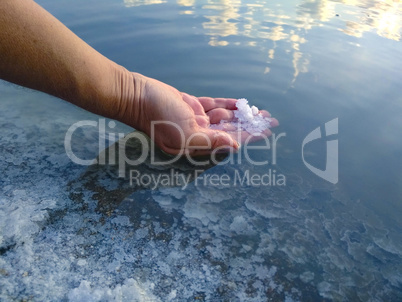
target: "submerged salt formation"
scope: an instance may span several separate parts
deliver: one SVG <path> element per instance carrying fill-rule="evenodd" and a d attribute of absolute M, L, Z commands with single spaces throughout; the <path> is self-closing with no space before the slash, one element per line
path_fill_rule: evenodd
<path fill-rule="evenodd" d="M 358 202 L 340 187 L 336 187 L 297 167 L 298 160 L 286 154 L 278 154 L 281 165 L 275 165 L 276 172 L 286 175 L 286 187 L 271 185 L 263 186 L 233 185 L 237 171 L 250 171 L 250 175 L 264 175 L 271 166 L 254 164 L 248 160 L 209 167 L 197 182 L 193 181 L 187 187 L 161 186 L 152 191 L 144 186 L 130 187 L 127 179 L 116 179 L 118 171 L 109 165 L 100 165 L 97 169 L 74 164 L 66 155 L 63 143 L 66 129 L 78 120 L 88 119 L 88 113 L 67 106 L 63 118 L 51 119 L 62 105 L 45 95 L 23 96 L 27 92 L 18 90 L 6 94 L 0 85 L 1 102 L 0 118 L 3 134 L 0 138 L 0 146 L 5 146 L 0 153 L 0 170 L 8 176 L 1 179 L 0 198 L 0 301 L 172 301 L 283 301 L 401 301 L 401 287 L 402 247 L 399 228 L 390 228 L 385 219 L 369 207 L 367 202 Z M 98 155 L 99 127 L 82 127 L 73 138 L 76 155 L 81 158 Z M 191 173 L 191 166 L 183 162 L 157 167 L 146 161 L 138 170 L 144 175 L 168 174 L 172 171 L 187 178 Z M 138 141 L 127 142 L 127 157 L 134 159 L 142 153 Z M 204 183 L 203 179 L 212 180 L 216 176 L 230 175 L 231 185 Z M 130 131 L 129 127 L 118 124 L 114 130 L 105 134 Z M 116 149 L 111 146 L 103 159 L 110 159 L 110 152 Z M 32 115 L 18 114 L 24 110 Z"/>
<path fill-rule="evenodd" d="M 267 129 L 271 128 L 271 123 L 272 119 L 268 117 L 264 117 L 259 111 L 259 109 L 255 106 L 249 107 L 247 99 L 243 98 L 239 98 L 236 103 L 237 110 L 234 111 L 235 119 L 233 122 L 228 123 L 222 120 L 219 124 L 211 125 L 210 128 L 220 130 L 224 129 L 225 123 L 240 130 L 244 130 L 254 135 L 259 135 Z"/>

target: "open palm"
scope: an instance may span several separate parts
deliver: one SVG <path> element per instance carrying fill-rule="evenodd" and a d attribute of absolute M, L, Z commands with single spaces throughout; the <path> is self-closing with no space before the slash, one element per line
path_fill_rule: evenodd
<path fill-rule="evenodd" d="M 211 124 L 216 124 L 223 120 L 229 122 L 234 120 L 234 110 L 236 110 L 236 99 L 226 98 L 195 97 L 179 91 L 171 86 L 151 78 L 145 78 L 142 82 L 141 94 L 137 109 L 138 115 L 134 127 L 148 134 L 162 150 L 170 154 L 178 154 L 184 151 L 192 155 L 199 155 L 208 154 L 217 148 L 222 149 L 232 149 L 237 150 L 239 146 L 238 142 L 243 143 L 250 138 L 251 134 L 245 131 L 239 131 L 228 124 L 224 125 L 224 131 L 220 130 L 214 130 L 209 128 Z M 269 136 L 271 133 L 268 128 L 262 135 Z M 271 123 L 273 127 L 279 124 L 274 118 Z M 269 112 L 261 111 L 264 116 L 269 116 Z M 259 136 L 253 136 L 251 140 L 257 140 Z"/>

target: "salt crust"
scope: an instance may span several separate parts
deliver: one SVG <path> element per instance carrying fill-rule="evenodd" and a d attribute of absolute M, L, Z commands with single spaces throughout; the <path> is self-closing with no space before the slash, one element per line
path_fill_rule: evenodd
<path fill-rule="evenodd" d="M 225 125 L 233 126 L 240 130 L 244 130 L 254 135 L 259 135 L 267 129 L 271 128 L 272 118 L 265 117 L 261 114 L 256 106 L 248 106 L 248 100 L 244 98 L 239 98 L 236 103 L 237 110 L 234 111 L 235 121 L 228 123 L 223 120 L 218 124 L 214 124 L 210 126 L 210 128 L 220 130 L 225 130 Z"/>
<path fill-rule="evenodd" d="M 38 95 L 34 102 L 22 101 L 21 93 L 12 89 L 12 97 L 6 97 L 0 88 L 3 98 L 0 112 L 3 134 L 0 138 L 0 145 L 5 147 L 0 154 L 0 165 L 7 177 L 1 178 L 0 209 L 0 301 L 24 300 L 53 301 L 179 301 L 193 300 L 202 293 L 207 301 L 231 300 L 236 301 L 265 301 L 268 295 L 287 301 L 300 301 L 316 292 L 324 299 L 374 301 L 396 301 L 400 294 L 401 274 L 394 269 L 401 266 L 402 252 L 397 231 L 391 230 L 362 203 L 357 203 L 341 190 L 333 191 L 303 174 L 287 174 L 286 191 L 276 187 L 207 187 L 191 185 L 185 191 L 178 187 L 152 191 L 152 211 L 141 211 L 141 226 L 134 226 L 124 213 L 108 215 L 97 212 L 97 199 L 92 198 L 102 190 L 108 199 L 116 195 L 117 185 L 105 190 L 112 178 L 102 170 L 82 176 L 86 168 L 72 163 L 65 154 L 63 143 L 66 129 L 78 119 L 89 118 L 78 110 L 54 120 L 51 115 L 63 104 L 52 105 L 55 100 L 41 100 L 47 96 Z M 77 136 L 75 144 L 78 156 L 88 155 L 91 150 L 98 150 L 98 132 L 93 126 Z M 129 200 L 138 200 L 136 205 L 142 207 L 146 201 L 142 191 L 137 191 Z M 329 199 L 324 203 L 318 201 L 314 190 L 328 193 Z M 27 107 L 32 115 L 29 119 L 18 109 Z M 236 168 L 259 169 L 246 162 Z M 318 243 L 320 248 L 310 252 Z M 67 182 L 73 184 L 66 190 Z M 280 267 L 274 265 L 279 259 Z"/>

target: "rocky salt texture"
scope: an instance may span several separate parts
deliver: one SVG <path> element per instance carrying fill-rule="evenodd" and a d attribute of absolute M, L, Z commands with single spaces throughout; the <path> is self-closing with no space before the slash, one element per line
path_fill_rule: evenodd
<path fill-rule="evenodd" d="M 271 128 L 271 124 L 272 118 L 264 117 L 260 112 L 259 114 L 259 109 L 255 106 L 249 106 L 247 99 L 243 98 L 237 100 L 236 104 L 237 110 L 234 110 L 235 120 L 229 123 L 222 121 L 218 124 L 214 124 L 209 127 L 213 129 L 221 130 L 225 129 L 225 124 L 229 124 L 231 126 L 236 129 L 244 130 L 250 133 L 250 134 L 259 135 L 267 129 Z"/>
<path fill-rule="evenodd" d="M 86 167 L 74 165 L 65 154 L 64 137 L 68 128 L 76 121 L 90 119 L 97 121 L 97 117 L 44 95 L 1 86 L 0 125 L 2 132 L 0 139 L 0 301 L 268 301 L 402 301 L 402 251 L 400 233 L 384 225 L 385 221 L 367 208 L 364 202 L 357 203 L 339 190 L 324 184 L 308 174 L 298 175 L 293 162 L 282 160 L 281 172 L 287 176 L 286 187 L 206 186 L 194 182 L 184 190 L 179 186 L 165 187 L 150 190 L 143 186 L 129 186 L 128 180 L 117 178 L 116 170 L 107 166 Z M 78 157 L 89 159 L 96 157 L 98 146 L 98 132 L 96 127 L 83 127 L 73 136 L 73 149 Z M 254 166 L 243 161 L 242 165 L 228 164 L 208 167 L 204 174 L 227 174 L 233 177 L 238 170 L 248 170 L 252 173 L 266 173 L 266 167 Z M 165 168 L 147 163 L 135 168 L 144 173 L 169 173 L 171 169 L 185 175 L 198 169 L 183 162 Z M 133 144 L 131 158 L 139 152 Z M 56 112 L 64 113 L 54 120 Z"/>

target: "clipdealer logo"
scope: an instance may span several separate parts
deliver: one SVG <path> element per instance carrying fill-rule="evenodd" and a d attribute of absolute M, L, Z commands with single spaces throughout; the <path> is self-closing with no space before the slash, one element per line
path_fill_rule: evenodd
<path fill-rule="evenodd" d="M 131 169 L 129 175 L 130 186 L 138 186 L 148 188 L 154 190 L 160 187 L 180 187 L 184 191 L 190 183 L 194 183 L 195 186 L 211 186 L 228 187 L 245 186 L 249 187 L 270 186 L 286 186 L 286 176 L 278 172 L 274 169 L 270 169 L 265 173 L 254 173 L 249 170 L 241 171 L 237 169 L 232 174 L 226 173 L 221 174 L 217 173 L 203 173 L 205 170 L 197 169 L 187 174 L 183 174 L 171 168 L 169 172 L 162 172 L 157 174 L 141 173 L 141 171 L 136 169 Z"/>
<path fill-rule="evenodd" d="M 236 156 L 234 150 L 229 150 L 225 159 L 217 158 L 220 150 L 214 150 L 208 160 L 196 161 L 184 151 L 174 156 L 161 160 L 155 154 L 156 147 L 152 138 L 155 132 L 155 125 L 164 123 L 176 128 L 182 138 L 183 150 L 187 145 L 183 130 L 175 123 L 167 121 L 153 121 L 151 127 L 151 139 L 149 140 L 143 133 L 136 131 L 127 134 L 110 131 L 117 125 L 114 121 L 110 121 L 106 124 L 106 119 L 99 119 L 99 121 L 87 120 L 77 122 L 70 126 L 66 133 L 64 143 L 67 156 L 76 164 L 87 166 L 96 164 L 101 165 L 118 166 L 118 176 L 123 178 L 127 176 L 126 168 L 137 167 L 146 162 L 152 166 L 170 165 L 185 157 L 195 167 L 210 165 L 240 164 L 244 161 L 254 166 L 271 165 L 277 165 L 277 144 L 280 138 L 285 137 L 287 133 L 273 134 L 269 137 L 262 136 L 263 145 L 250 145 L 246 142 L 242 148 L 242 156 Z M 181 186 L 185 188 L 192 180 L 198 185 L 241 186 L 282 186 L 286 185 L 285 175 L 279 173 L 274 169 L 269 168 L 262 173 L 254 173 L 249 170 L 241 171 L 235 170 L 234 175 L 201 173 L 202 169 L 192 171 L 193 175 L 183 175 L 173 171 L 156 175 L 144 175 L 137 169 L 131 169 L 129 173 L 130 184 L 136 184 L 155 189 L 160 185 L 169 186 Z M 333 139 L 326 141 L 326 168 L 322 170 L 315 167 L 306 161 L 304 150 L 306 145 L 313 141 L 338 134 L 338 117 L 325 124 L 325 135 L 322 137 L 320 126 L 313 130 L 304 138 L 301 148 L 301 156 L 304 164 L 308 169 L 321 178 L 333 184 L 338 183 L 338 139 Z M 72 146 L 72 138 L 75 131 L 82 127 L 98 127 L 99 137 L 98 148 L 101 155 L 93 159 L 83 159 L 74 154 Z M 271 151 L 271 161 L 265 160 L 256 161 L 250 157 L 249 150 L 255 150 L 262 149 Z M 126 145 L 130 139 L 137 140 L 140 152 L 136 154 L 136 158 L 129 158 L 126 152 Z M 109 147 L 108 157 L 102 153 L 106 147 L 106 137 L 111 141 L 117 141 L 117 146 Z"/>
<path fill-rule="evenodd" d="M 318 139 L 322 139 L 321 130 L 322 128 L 318 127 L 315 129 L 306 136 L 302 143 L 302 159 L 307 168 L 315 174 L 325 180 L 333 184 L 338 183 L 338 140 L 336 139 L 328 140 L 326 143 L 326 168 L 323 170 L 317 168 L 307 162 L 304 157 L 304 149 L 305 145 L 313 141 Z M 325 124 L 325 134 L 324 138 L 338 134 L 338 118 L 336 118 L 326 123 Z"/>

